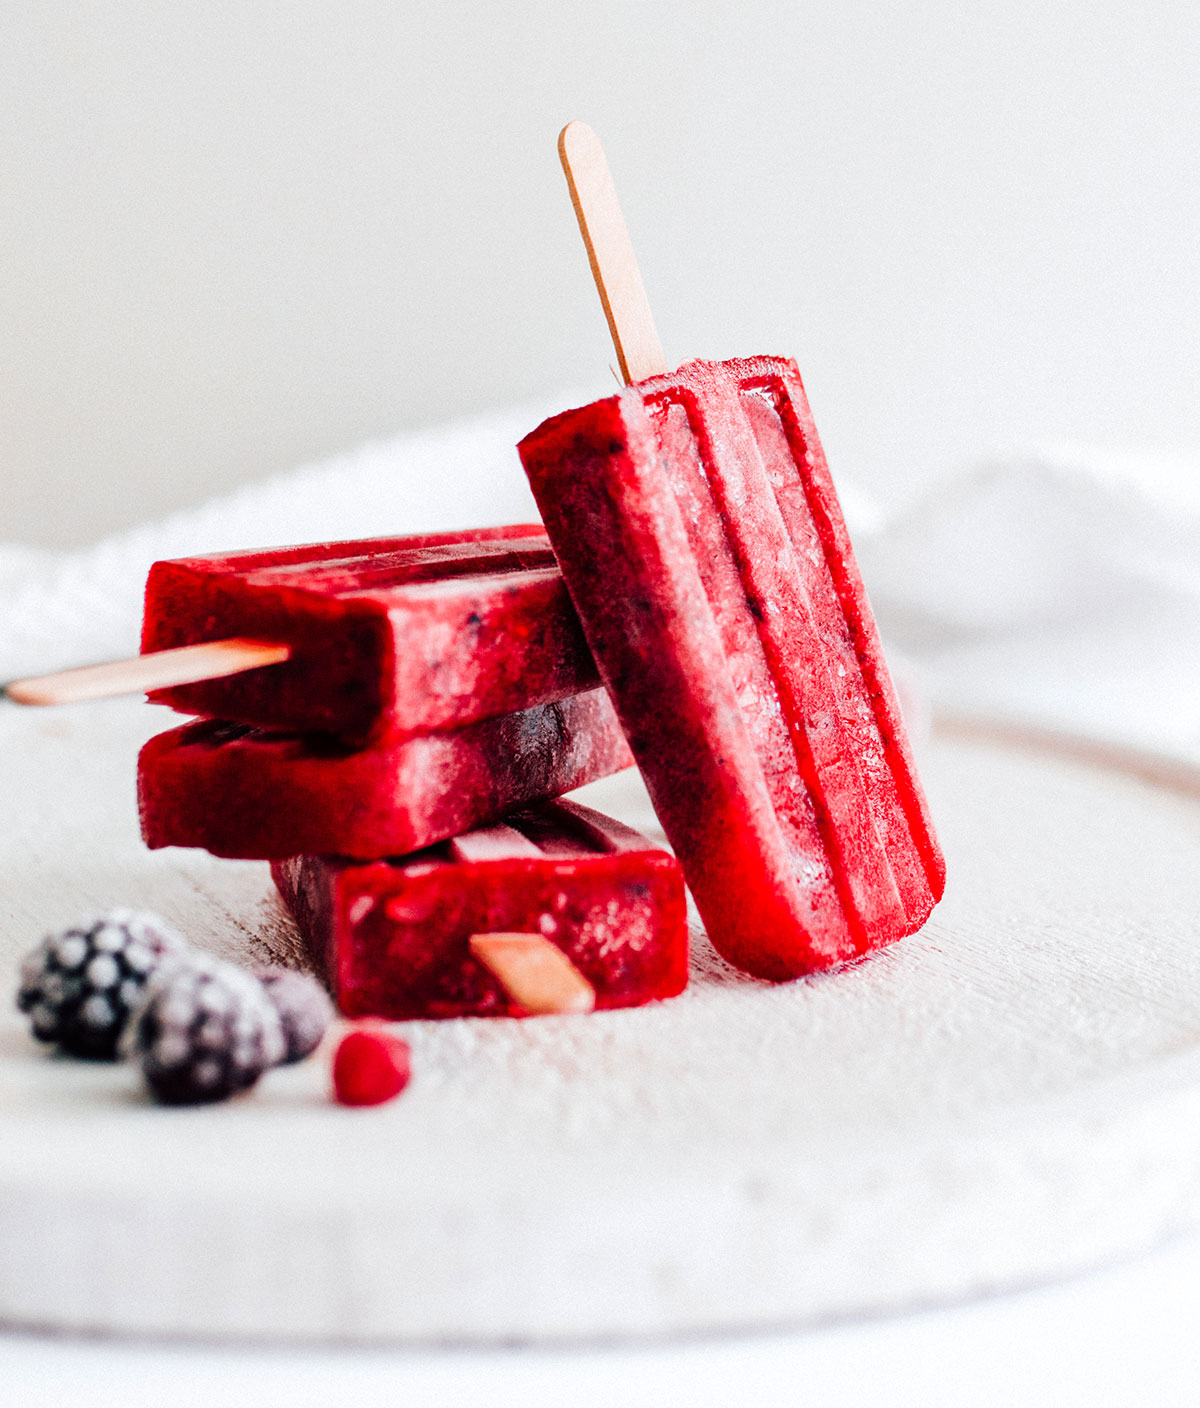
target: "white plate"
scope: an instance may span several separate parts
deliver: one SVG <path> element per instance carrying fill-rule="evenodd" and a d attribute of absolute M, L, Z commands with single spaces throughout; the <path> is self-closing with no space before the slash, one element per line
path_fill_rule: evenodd
<path fill-rule="evenodd" d="M 924 932 L 850 971 L 779 987 L 744 979 L 702 950 L 690 990 L 671 1004 L 589 1017 L 407 1024 L 416 1074 L 408 1093 L 389 1107 L 353 1112 L 327 1103 L 323 1062 L 272 1073 L 250 1097 L 214 1109 L 162 1110 L 143 1102 L 132 1070 L 59 1060 L 34 1047 L 15 1012 L 0 1025 L 0 1321 L 86 1330 L 373 1341 L 538 1339 L 778 1325 L 910 1306 L 1061 1275 L 1144 1247 L 1200 1214 L 1200 808 L 1192 798 L 1092 763 L 989 741 L 935 740 L 922 764 L 952 875 L 947 897 Z M 293 942 L 262 866 L 141 848 L 136 831 L 132 767 L 138 742 L 170 719 L 142 704 L 116 703 L 48 714 L 0 707 L 0 776 L 9 820 L 0 849 L 0 961 L 10 989 L 18 956 L 47 928 L 109 903 L 153 906 L 205 945 L 237 957 L 261 959 Z M 632 775 L 587 788 L 593 801 L 648 830 L 654 821 Z"/>

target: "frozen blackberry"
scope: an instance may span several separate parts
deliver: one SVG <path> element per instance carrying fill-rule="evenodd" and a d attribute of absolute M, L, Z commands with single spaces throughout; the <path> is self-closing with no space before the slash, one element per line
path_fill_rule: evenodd
<path fill-rule="evenodd" d="M 62 932 L 49 935 L 29 953 L 22 964 L 17 1006 L 30 1016 L 34 1036 L 78 1057 L 115 1060 L 119 1038 L 149 976 L 169 957 L 183 952 L 184 940 L 154 914 L 116 908 Z"/>
<path fill-rule="evenodd" d="M 257 978 L 232 964 L 194 953 L 187 960 L 162 971 L 160 978 L 148 985 L 141 1005 L 132 1017 L 123 1044 L 123 1053 L 137 1058 L 150 1091 L 162 1104 L 199 1104 L 223 1100 L 254 1085 L 263 1073 L 283 1059 L 286 1049 L 281 1020 Z"/>
<path fill-rule="evenodd" d="M 286 1048 L 282 1063 L 288 1064 L 302 1060 L 316 1049 L 334 1017 L 333 1006 L 324 988 L 311 976 L 285 969 L 258 970 L 256 975 L 279 1015 Z"/>

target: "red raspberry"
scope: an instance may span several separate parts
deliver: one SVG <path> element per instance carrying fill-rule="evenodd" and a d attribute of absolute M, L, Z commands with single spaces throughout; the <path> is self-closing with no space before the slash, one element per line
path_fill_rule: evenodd
<path fill-rule="evenodd" d="M 341 1040 L 333 1059 L 333 1094 L 338 1103 L 351 1106 L 367 1106 L 381 1104 L 394 1098 L 404 1090 L 410 1080 L 410 1049 L 407 1043 L 382 1027 L 361 1027 L 351 1031 Z"/>

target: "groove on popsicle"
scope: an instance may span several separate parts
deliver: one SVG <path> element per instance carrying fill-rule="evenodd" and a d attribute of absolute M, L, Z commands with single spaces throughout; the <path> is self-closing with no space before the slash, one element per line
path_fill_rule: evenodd
<path fill-rule="evenodd" d="M 595 990 L 565 954 L 541 934 L 495 932 L 470 935 L 468 942 L 471 955 L 488 970 L 516 1005 L 530 1015 L 542 1015 L 591 1012 L 595 1006 Z"/>
<path fill-rule="evenodd" d="M 560 132 L 558 148 L 576 216 L 625 382 L 629 384 L 669 371 L 605 154 L 596 134 L 585 122 L 572 121 Z"/>
<path fill-rule="evenodd" d="M 804 502 L 847 626 L 850 643 L 865 689 L 866 698 L 895 790 L 895 804 L 906 820 L 907 834 L 934 903 L 942 896 L 945 878 L 945 865 L 922 788 L 914 783 L 916 769 L 872 613 L 857 606 L 866 596 L 826 460 L 802 387 L 798 396 L 788 376 L 759 376 L 742 385 L 742 391 L 761 390 L 769 396 L 797 465 L 807 465 L 807 473 L 799 476 Z M 924 908 L 925 896 L 915 896 L 903 880 L 904 867 L 892 866 L 906 903 Z M 905 846 L 898 838 L 884 846 L 891 857 Z M 789 517 L 784 501 L 776 497 L 781 511 Z"/>
<path fill-rule="evenodd" d="M 289 645 L 239 637 L 170 649 L 124 659 L 14 681 L 5 686 L 4 693 L 18 704 L 42 706 L 57 705 L 152 691 L 156 689 L 220 678 L 288 660 L 291 653 Z"/>
<path fill-rule="evenodd" d="M 755 613 L 755 628 L 764 649 L 769 676 L 780 699 L 798 766 L 810 794 L 845 916 L 863 951 L 879 945 L 881 935 L 903 926 L 906 909 L 875 812 L 873 787 L 864 775 L 864 750 L 883 746 L 881 737 L 869 740 L 857 731 L 852 691 L 841 678 L 832 644 L 841 623 L 820 619 L 825 584 L 815 577 L 822 567 L 802 552 L 807 537 L 794 516 L 787 522 L 780 498 L 768 475 L 760 438 L 765 428 L 745 419 L 747 408 L 731 375 L 722 377 L 726 424 L 738 423 L 742 432 L 725 452 L 704 456 L 705 467 L 747 602 L 769 602 L 774 609 Z M 752 537 L 730 501 L 744 494 L 760 506 Z M 788 455 L 797 467 L 807 462 L 789 444 Z M 802 652 L 792 648 L 798 638 L 806 643 Z M 795 480 L 803 493 L 803 474 Z"/>

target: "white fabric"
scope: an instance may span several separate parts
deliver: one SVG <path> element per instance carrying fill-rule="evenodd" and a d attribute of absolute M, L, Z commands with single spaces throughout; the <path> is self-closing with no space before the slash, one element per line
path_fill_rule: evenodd
<path fill-rule="evenodd" d="M 977 467 L 948 481 L 882 527 L 858 538 L 858 553 L 886 636 L 919 665 L 939 713 L 1063 729 L 1105 741 L 1200 762 L 1200 465 L 1067 450 Z"/>
<path fill-rule="evenodd" d="M 968 468 L 889 519 L 861 489 L 841 483 L 843 504 L 884 637 L 900 661 L 911 661 L 939 713 L 1062 729 L 1200 763 L 1200 474 L 1195 464 L 1063 450 Z M 514 446 L 547 412 L 574 401 L 566 396 L 360 447 L 66 554 L 0 544 L 0 680 L 133 653 L 137 648 L 142 586 L 152 560 L 236 548 L 537 520 Z"/>
<path fill-rule="evenodd" d="M 131 654 L 137 651 L 143 585 L 149 565 L 157 559 L 226 550 L 538 520 L 514 447 L 517 440 L 556 407 L 535 405 L 483 416 L 450 426 L 373 443 L 247 486 L 234 493 L 110 537 L 79 551 L 52 553 L 17 544 L 0 544 L 0 680 Z"/>

